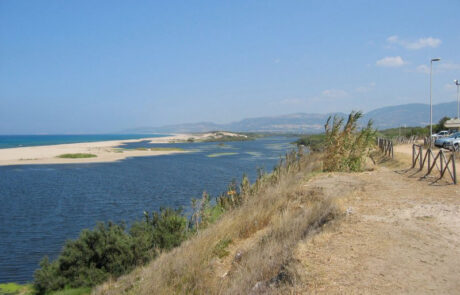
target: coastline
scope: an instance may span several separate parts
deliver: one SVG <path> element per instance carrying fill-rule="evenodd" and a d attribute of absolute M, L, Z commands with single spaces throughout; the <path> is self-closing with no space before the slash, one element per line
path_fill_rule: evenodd
<path fill-rule="evenodd" d="M 179 149 L 163 150 L 121 150 L 117 147 L 123 144 L 136 142 L 147 141 L 150 143 L 172 143 L 185 141 L 193 135 L 190 134 L 178 134 L 170 136 L 153 138 L 149 137 L 137 139 L 125 140 L 117 140 L 62 144 L 38 146 L 20 147 L 0 149 L 0 166 L 21 165 L 48 164 L 96 163 L 111 162 L 122 160 L 130 157 L 153 156 L 164 155 L 187 152 Z M 59 158 L 58 156 L 65 154 L 76 154 L 79 153 L 86 153 L 96 155 L 96 157 L 86 158 Z"/>
<path fill-rule="evenodd" d="M 187 151 L 180 149 L 128 149 L 118 148 L 122 144 L 146 141 L 150 143 L 168 143 L 199 142 L 221 139 L 225 137 L 242 137 L 238 134 L 229 132 L 207 132 L 209 133 L 195 134 L 185 133 L 162 137 L 148 137 L 136 139 L 120 140 L 114 140 L 91 142 L 71 143 L 39 146 L 19 147 L 0 149 L 0 166 L 48 164 L 96 163 L 113 162 L 132 157 L 154 156 L 165 155 L 180 153 L 186 153 Z M 66 154 L 91 154 L 92 157 L 74 158 L 64 158 L 58 157 Z"/>

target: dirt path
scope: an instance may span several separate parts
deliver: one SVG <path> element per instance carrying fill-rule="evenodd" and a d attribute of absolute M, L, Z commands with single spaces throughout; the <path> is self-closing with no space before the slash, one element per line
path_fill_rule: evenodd
<path fill-rule="evenodd" d="M 433 185 L 428 182 L 409 177 L 409 173 L 401 174 L 390 168 L 380 167 L 375 171 L 357 174 L 332 174 L 318 177 L 305 186 L 329 190 L 339 196 L 352 188 L 352 193 L 342 201 L 348 214 L 343 221 L 326 229 L 312 239 L 303 242 L 297 247 L 294 257 L 302 283 L 298 284 L 294 293 L 359 294 L 460 294 L 460 185 Z"/>

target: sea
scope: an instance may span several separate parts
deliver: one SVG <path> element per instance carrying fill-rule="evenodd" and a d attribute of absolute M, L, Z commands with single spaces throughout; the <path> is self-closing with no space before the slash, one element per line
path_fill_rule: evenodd
<path fill-rule="evenodd" d="M 0 148 L 8 148 L 32 146 L 52 145 L 61 144 L 104 141 L 115 140 L 120 140 L 137 139 L 151 137 L 160 137 L 168 135 L 156 134 L 98 134 L 82 135 L 79 134 L 75 135 L 0 135 Z"/>
<path fill-rule="evenodd" d="M 257 170 L 271 171 L 285 153 L 295 147 L 290 143 L 296 141 L 295 137 L 267 137 L 251 141 L 216 143 L 198 143 L 152 144 L 148 141 L 135 142 L 119 146 L 124 148 L 157 147 L 176 147 L 186 149 L 188 153 L 157 156 L 135 157 L 111 163 L 95 163 L 0 166 L 0 283 L 11 282 L 24 283 L 33 281 L 33 274 L 41 259 L 46 255 L 52 259 L 56 258 L 66 240 L 77 238 L 82 229 L 92 228 L 100 221 L 126 222 L 128 226 L 134 221 L 142 218 L 144 211 L 157 211 L 161 207 L 184 208 L 185 214 L 190 214 L 191 198 L 200 198 L 204 190 L 215 197 L 225 190 L 232 180 L 240 181 L 244 173 L 253 181 L 257 178 Z M 46 135 L 42 136 L 23 137 L 19 140 L 2 140 L 3 145 L 24 146 L 43 144 L 86 141 L 90 140 L 101 141 L 101 135 L 74 136 L 70 138 Z M 135 135 L 128 135 L 124 138 L 114 135 L 103 135 L 105 140 L 120 139 L 134 139 Z"/>

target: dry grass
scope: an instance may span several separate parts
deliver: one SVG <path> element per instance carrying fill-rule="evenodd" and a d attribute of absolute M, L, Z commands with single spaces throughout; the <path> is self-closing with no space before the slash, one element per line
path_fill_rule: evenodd
<path fill-rule="evenodd" d="M 296 274 L 290 267 L 292 252 L 298 242 L 308 237 L 328 221 L 339 215 L 339 210 L 333 199 L 317 189 L 308 189 L 303 185 L 315 172 L 321 170 L 321 162 L 317 156 L 303 156 L 294 164 L 285 165 L 271 174 L 262 177 L 244 197 L 244 204 L 227 212 L 217 221 L 177 248 L 161 255 L 144 268 L 139 268 L 130 274 L 100 286 L 93 291 L 94 294 L 253 294 L 270 292 L 279 293 L 282 286 L 295 284 Z M 215 249 L 222 246 L 223 241 L 232 241 L 224 244 L 226 255 L 219 255 Z M 293 163 L 287 159 L 286 163 Z"/>

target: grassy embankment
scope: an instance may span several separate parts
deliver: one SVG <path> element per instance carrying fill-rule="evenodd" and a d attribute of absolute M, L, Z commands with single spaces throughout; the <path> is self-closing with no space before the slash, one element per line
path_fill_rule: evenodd
<path fill-rule="evenodd" d="M 237 205 L 226 211 L 216 222 L 209 225 L 178 247 L 169 252 L 164 252 L 150 264 L 116 280 L 112 280 L 94 289 L 95 294 L 247 294 L 253 292 L 270 292 L 277 293 L 289 289 L 296 284 L 297 277 L 295 268 L 291 262 L 294 247 L 299 241 L 307 239 L 329 222 L 342 215 L 342 211 L 334 198 L 324 195 L 319 191 L 305 190 L 305 184 L 309 178 L 322 171 L 358 171 L 363 168 L 364 160 L 371 149 L 375 134 L 370 125 L 360 132 L 356 132 L 356 120 L 360 117 L 360 113 L 352 113 L 344 127 L 340 119 L 333 120 L 326 127 L 324 154 L 315 154 L 304 155 L 297 153 L 292 153 L 270 174 L 261 175 L 255 184 L 241 183 Z"/>
<path fill-rule="evenodd" d="M 327 222 L 340 214 L 332 199 L 322 199 L 304 190 L 301 185 L 315 172 L 320 171 L 321 165 L 318 156 L 302 156 L 297 160 L 298 154 L 292 153 L 287 157 L 287 161 L 272 173 L 263 175 L 252 186 L 242 185 L 240 196 L 221 201 L 230 205 L 218 204 L 224 208 L 229 207 L 217 221 L 204 226 L 199 225 L 197 234 L 177 248 L 169 252 L 164 252 L 146 267 L 137 269 L 129 275 L 122 277 L 116 282 L 110 282 L 97 288 L 98 293 L 103 294 L 108 290 L 132 294 L 147 294 L 154 289 L 156 294 L 172 294 L 179 293 L 190 294 L 243 293 L 251 290 L 257 282 L 265 283 L 273 279 L 273 285 L 282 285 L 293 279 L 293 275 L 287 269 L 291 255 L 292 245 L 303 239 Z M 246 244 L 246 249 L 242 248 L 241 252 L 236 253 L 234 246 Z"/>
<path fill-rule="evenodd" d="M 305 190 L 305 182 L 316 173 L 323 171 L 359 171 L 363 165 L 363 158 L 368 154 L 374 135 L 371 126 L 356 132 L 356 122 L 361 113 L 352 113 L 344 127 L 343 120 L 336 118 L 326 124 L 324 155 L 316 153 L 305 155 L 300 150 L 291 152 L 270 174 L 261 173 L 253 185 L 244 177 L 239 187 L 234 183 L 229 186 L 228 191 L 217 198 L 215 205 L 211 204 L 209 195 L 204 193 L 201 201 L 193 200 L 192 205 L 194 212 L 188 222 L 180 210 L 162 209 L 159 213 L 145 214 L 145 220 L 135 223 L 128 232 L 124 226 L 111 223 L 98 225 L 94 230 L 84 230 L 77 240 L 67 242 L 57 260 L 50 262 L 45 258 L 41 263 L 41 267 L 35 274 L 34 289 L 43 294 L 62 289 L 66 292 L 81 292 L 71 288 L 90 287 L 110 279 L 92 291 L 102 294 L 109 293 L 150 294 L 153 289 L 156 294 L 189 293 L 193 294 L 238 293 L 247 293 L 252 290 L 277 289 L 295 285 L 296 271 L 291 268 L 290 262 L 294 245 L 313 234 L 325 224 L 341 215 L 341 211 L 331 196 L 326 196 L 317 191 Z M 154 259 L 144 267 L 136 267 Z"/>

